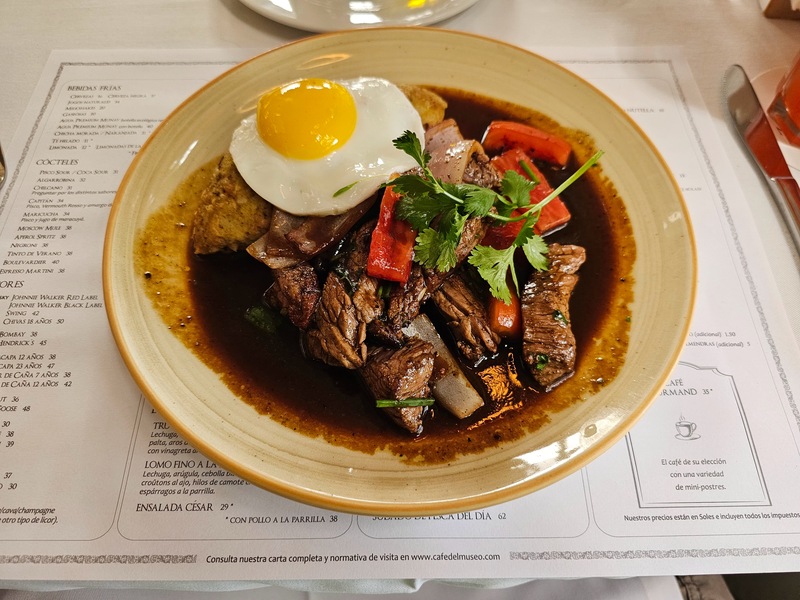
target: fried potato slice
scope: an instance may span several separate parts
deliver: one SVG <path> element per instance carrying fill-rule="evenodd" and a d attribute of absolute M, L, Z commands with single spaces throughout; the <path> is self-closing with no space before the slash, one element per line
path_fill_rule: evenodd
<path fill-rule="evenodd" d="M 443 121 L 447 103 L 442 97 L 429 89 L 418 85 L 399 85 L 400 88 L 418 112 L 426 129 Z"/>
<path fill-rule="evenodd" d="M 273 209 L 272 205 L 255 193 L 246 183 L 238 172 L 230 155 L 226 152 L 221 158 L 209 185 L 202 193 L 200 203 L 195 213 L 192 226 L 192 243 L 194 252 L 198 254 L 207 254 L 225 251 L 237 251 L 244 248 L 263 235 L 269 228 Z"/>

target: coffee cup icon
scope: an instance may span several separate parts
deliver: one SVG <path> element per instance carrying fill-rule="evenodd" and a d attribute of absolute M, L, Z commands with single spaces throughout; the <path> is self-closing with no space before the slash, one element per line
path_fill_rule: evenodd
<path fill-rule="evenodd" d="M 681 439 L 695 439 L 700 436 L 695 436 L 695 432 L 697 427 L 696 423 L 686 420 L 682 418 L 682 419 L 676 422 L 675 425 L 677 432 L 676 438 Z"/>

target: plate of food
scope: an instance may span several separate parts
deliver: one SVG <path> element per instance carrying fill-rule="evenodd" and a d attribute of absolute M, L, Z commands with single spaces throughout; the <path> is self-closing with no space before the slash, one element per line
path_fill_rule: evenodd
<path fill-rule="evenodd" d="M 536 54 L 483 36 L 433 29 L 385 28 L 325 34 L 282 46 L 234 67 L 189 97 L 153 132 L 124 175 L 111 211 L 104 248 L 104 288 L 110 325 L 122 357 L 144 395 L 171 426 L 208 458 L 257 486 L 297 501 L 338 511 L 387 516 L 434 515 L 470 510 L 509 501 L 551 484 L 586 465 L 623 437 L 656 397 L 678 359 L 688 332 L 696 285 L 694 237 L 681 193 L 659 152 L 624 111 L 586 81 Z"/>

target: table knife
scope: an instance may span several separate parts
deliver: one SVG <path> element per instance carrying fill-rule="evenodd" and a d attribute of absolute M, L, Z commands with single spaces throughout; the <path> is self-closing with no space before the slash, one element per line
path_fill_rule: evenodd
<path fill-rule="evenodd" d="M 723 88 L 729 111 L 738 132 L 750 155 L 761 171 L 791 235 L 798 253 L 800 253 L 800 188 L 791 173 L 770 124 L 746 73 L 740 65 L 733 65 L 726 71 Z"/>

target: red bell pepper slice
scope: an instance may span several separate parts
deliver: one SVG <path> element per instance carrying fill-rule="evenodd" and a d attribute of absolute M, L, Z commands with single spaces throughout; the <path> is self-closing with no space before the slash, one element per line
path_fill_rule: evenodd
<path fill-rule="evenodd" d="M 395 192 L 390 185 L 385 190 L 381 203 L 377 225 L 372 235 L 366 269 L 368 275 L 380 279 L 406 284 L 411 272 L 416 233 L 408 222 L 397 218 L 395 214 L 395 206 L 402 196 Z"/>
<path fill-rule="evenodd" d="M 523 150 L 519 148 L 514 148 L 492 158 L 492 163 L 501 174 L 511 170 L 528 177 L 527 168 L 538 178 L 539 184 L 531 191 L 530 198 L 531 204 L 536 204 L 552 193 L 553 189 L 539 169 L 534 164 Z M 542 210 L 538 220 L 534 227 L 534 232 L 541 235 L 560 227 L 567 223 L 571 219 L 571 214 L 561 198 L 557 196 L 550 201 Z M 499 249 L 508 248 L 514 241 L 525 221 L 516 221 L 489 228 L 481 243 Z M 526 209 L 520 208 L 511 213 L 515 216 L 521 215 Z M 527 170 L 521 166 L 521 162 L 525 163 Z"/>
<path fill-rule="evenodd" d="M 558 165 L 562 168 L 566 166 L 571 155 L 572 151 L 571 145 L 565 140 L 553 134 L 548 133 L 526 124 L 510 121 L 497 121 L 490 122 L 481 144 L 488 153 L 497 153 L 513 148 L 521 148 L 533 158 Z"/>

